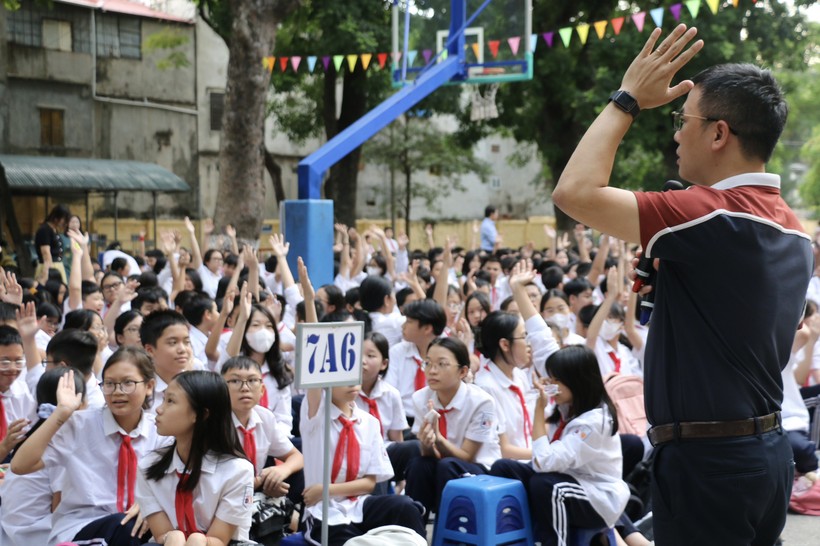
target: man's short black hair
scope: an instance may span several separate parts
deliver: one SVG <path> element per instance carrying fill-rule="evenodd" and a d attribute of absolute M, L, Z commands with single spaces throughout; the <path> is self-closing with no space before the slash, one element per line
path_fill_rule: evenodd
<path fill-rule="evenodd" d="M 579 310 L 578 315 L 578 321 L 584 326 L 588 328 L 597 311 L 599 306 L 588 304 Z"/>
<path fill-rule="evenodd" d="M 16 322 L 16 311 L 20 308 L 15 304 L 8 303 L 6 302 L 0 302 L 0 322 Z"/>
<path fill-rule="evenodd" d="M 563 285 L 563 290 L 567 297 L 577 296 L 587 290 L 592 290 L 593 287 L 589 280 L 585 277 L 578 277 L 571 280 Z"/>
<path fill-rule="evenodd" d="M 765 162 L 769 161 L 787 120 L 788 106 L 778 83 L 771 72 L 751 64 L 723 64 L 708 68 L 697 74 L 692 80 L 701 93 L 698 103 L 700 115 L 707 118 L 725 121 L 738 138 L 742 150 L 747 157 Z"/>
<path fill-rule="evenodd" d="M 0 346 L 18 345 L 22 346 L 22 339 L 18 331 L 14 328 L 10 326 L 4 325 L 0 325 Z"/>
<path fill-rule="evenodd" d="M 487 218 L 491 216 L 491 215 L 497 211 L 496 207 L 492 206 L 493 205 L 488 205 L 485 209 L 484 214 L 486 219 Z"/>
<path fill-rule="evenodd" d="M 403 313 L 406 318 L 418 320 L 420 326 L 432 325 L 433 332 L 436 336 L 440 336 L 446 326 L 447 318 L 443 307 L 435 301 L 430 299 L 409 302 L 404 308 Z"/>
<path fill-rule="evenodd" d="M 560 266 L 555 265 L 545 268 L 541 274 L 541 280 L 546 290 L 556 288 L 563 282 L 564 272 Z"/>
<path fill-rule="evenodd" d="M 140 329 L 140 338 L 144 347 L 150 345 L 156 347 L 157 341 L 168 327 L 179 324 L 188 327 L 189 323 L 182 314 L 172 310 L 167 309 L 165 310 L 157 310 L 145 317 Z"/>
<path fill-rule="evenodd" d="M 93 366 L 98 350 L 98 339 L 89 332 L 73 328 L 67 328 L 55 334 L 48 343 L 46 351 L 49 358 L 56 362 L 63 362 L 69 367 L 77 368 L 86 378 L 93 373 Z"/>
<path fill-rule="evenodd" d="M 213 310 L 214 300 L 205 294 L 195 293 L 191 298 L 187 300 L 182 308 L 182 314 L 191 325 L 197 327 L 203 322 L 204 313 Z"/>
<path fill-rule="evenodd" d="M 116 272 L 128 266 L 128 262 L 125 258 L 121 257 L 117 257 L 111 262 L 110 266 L 110 270 Z"/>
<path fill-rule="evenodd" d="M 136 298 L 132 302 L 131 308 L 135 310 L 139 311 L 144 303 L 151 303 L 156 304 L 163 300 L 167 301 L 168 296 L 164 289 L 158 286 L 152 286 L 154 287 L 140 288 L 138 289 Z"/>

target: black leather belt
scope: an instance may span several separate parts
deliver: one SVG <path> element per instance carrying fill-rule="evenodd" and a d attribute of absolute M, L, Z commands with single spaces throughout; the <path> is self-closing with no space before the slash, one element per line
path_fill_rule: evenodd
<path fill-rule="evenodd" d="M 765 433 L 780 427 L 780 411 L 765 416 L 733 421 L 685 422 L 674 424 L 659 425 L 651 428 L 648 433 L 648 437 L 653 447 L 679 439 L 700 439 L 748 436 Z"/>

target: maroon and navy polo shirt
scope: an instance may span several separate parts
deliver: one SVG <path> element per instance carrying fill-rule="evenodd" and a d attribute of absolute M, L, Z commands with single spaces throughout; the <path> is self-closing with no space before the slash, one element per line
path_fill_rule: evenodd
<path fill-rule="evenodd" d="M 752 172 L 726 179 L 710 187 L 694 186 L 682 191 L 635 193 L 639 210 L 641 242 L 648 256 L 661 259 L 655 287 L 655 303 L 646 347 L 645 381 L 647 417 L 653 425 L 693 421 L 723 421 L 762 416 L 778 410 L 783 399 L 781 373 L 789 359 L 791 347 L 802 312 L 813 265 L 812 243 L 793 212 L 780 196 L 779 176 Z"/>

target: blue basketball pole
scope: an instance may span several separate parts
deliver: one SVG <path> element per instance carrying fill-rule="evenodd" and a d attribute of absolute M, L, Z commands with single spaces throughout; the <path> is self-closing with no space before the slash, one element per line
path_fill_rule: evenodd
<path fill-rule="evenodd" d="M 441 86 L 454 79 L 466 78 L 467 69 L 465 59 L 463 30 L 466 20 L 466 0 L 451 0 L 451 33 L 461 30 L 461 36 L 449 43 L 447 59 L 437 62 L 415 80 L 376 107 L 300 162 L 298 166 L 298 199 L 285 201 L 283 211 L 284 234 L 291 247 L 287 260 L 291 270 L 295 272 L 297 256 L 302 256 L 310 272 L 313 283 L 316 287 L 333 282 L 333 201 L 321 199 L 321 188 L 324 175 L 327 170 L 390 123 Z"/>

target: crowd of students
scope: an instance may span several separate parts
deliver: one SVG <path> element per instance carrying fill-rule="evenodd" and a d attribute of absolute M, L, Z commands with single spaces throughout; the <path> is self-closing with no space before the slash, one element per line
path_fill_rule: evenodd
<path fill-rule="evenodd" d="M 314 289 L 300 259 L 296 278 L 287 265 L 288 244 L 280 234 L 270 237 L 271 254 L 263 260 L 250 246 L 239 246 L 232 228 L 203 254 L 192 223 L 184 219 L 193 244 L 184 249 L 179 232 L 163 232 L 158 248 L 132 256 L 112 247 L 94 260 L 78 219 L 58 205 L 35 236 L 40 266 L 34 278 L 20 278 L 10 271 L 0 273 L 0 459 L 7 463 L 0 491 L 0 545 L 49 544 L 103 538 L 108 544 L 223 545 L 250 540 L 254 492 L 290 499 L 301 511 L 300 525 L 309 540 L 320 543 L 323 452 L 331 452 L 330 544 L 339 544 L 383 525 L 401 525 L 423 536 L 449 479 L 486 473 L 521 480 L 529 494 L 536 539 L 543 544 L 566 544 L 569 527 L 614 528 L 628 545 L 649 543 L 624 513 L 631 494 L 624 477 L 652 451 L 643 431 L 626 435 L 604 381 L 614 375 L 642 377 L 646 328 L 635 321 L 638 297 L 628 289 L 626 273 L 636 250 L 603 235 L 596 245 L 581 225 L 569 236 L 547 228 L 549 248 L 470 250 L 447 238 L 437 246 L 430 229 L 426 250 L 412 249 L 408 238 L 374 226 L 363 233 L 336 225 L 335 282 Z M 361 386 L 334 388 L 328 401 L 319 389 L 301 392 L 293 387 L 297 322 L 340 322 L 353 320 L 365 322 Z M 798 488 L 810 487 L 816 477 L 817 457 L 807 435 L 809 417 L 802 400 L 820 389 L 820 315 L 810 300 L 784 379 L 783 427 L 788 431 L 795 454 Z M 323 404 L 332 404 L 331 445 L 323 446 Z"/>

